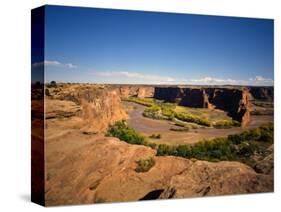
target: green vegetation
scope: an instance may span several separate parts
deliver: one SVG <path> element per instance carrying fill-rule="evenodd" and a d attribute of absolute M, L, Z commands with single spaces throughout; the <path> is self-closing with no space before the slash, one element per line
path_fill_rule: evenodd
<path fill-rule="evenodd" d="M 114 124 L 115 125 L 110 126 L 106 134 L 106 136 L 116 137 L 123 141 L 124 141 L 130 144 L 142 145 L 150 147 L 154 149 L 156 148 L 156 144 L 148 142 L 146 138 L 138 133 L 135 129 L 128 127 L 126 122 L 124 121 L 119 121 Z"/>
<path fill-rule="evenodd" d="M 162 114 L 161 113 L 161 108 L 159 106 L 155 105 L 152 106 L 147 108 L 146 107 L 143 113 L 143 116 L 146 117 L 154 119 L 164 119 L 165 117 L 164 118 Z"/>
<path fill-rule="evenodd" d="M 157 119 L 170 120 L 176 123 L 180 123 L 176 121 L 179 120 L 183 122 L 188 122 L 195 123 L 199 125 L 207 126 L 211 126 L 211 122 L 208 120 L 199 116 L 189 114 L 185 112 L 176 112 L 176 105 L 171 103 L 167 103 L 149 98 L 143 98 L 129 97 L 127 98 L 123 98 L 124 101 L 127 101 L 137 103 L 143 105 L 147 107 L 143 112 L 143 116 L 154 119 Z"/>
<path fill-rule="evenodd" d="M 137 163 L 137 166 L 135 170 L 137 172 L 146 172 L 150 170 L 155 164 L 155 160 L 151 157 L 147 159 L 138 160 L 136 163 Z"/>
<path fill-rule="evenodd" d="M 198 108 L 191 108 L 179 106 L 175 105 L 177 104 L 168 103 L 150 98 L 146 98 L 128 97 L 121 100 L 132 102 L 146 106 L 146 107 L 143 113 L 144 117 L 161 120 L 169 120 L 174 122 L 178 126 L 184 127 L 188 123 L 195 123 L 195 124 L 207 127 L 211 127 L 212 125 L 216 128 L 227 128 L 240 126 L 239 122 L 234 120 L 228 119 L 226 114 L 218 111 L 214 111 L 210 112 L 208 109 Z M 214 124 L 211 123 L 214 122 Z"/>
<path fill-rule="evenodd" d="M 159 145 L 157 151 L 157 155 L 163 156 L 164 155 L 172 155 L 186 158 L 190 159 L 193 158 L 201 160 L 213 161 L 226 160 L 235 160 L 236 158 L 234 152 L 235 154 L 234 146 L 230 144 L 230 142 L 225 138 L 218 138 L 211 140 L 207 140 L 199 142 L 193 145 L 178 145 L 172 146 L 163 144 Z"/>
<path fill-rule="evenodd" d="M 240 144 L 244 141 L 248 141 L 252 140 L 257 141 L 269 143 L 273 143 L 273 136 L 274 128 L 273 123 L 269 123 L 269 124 L 262 125 L 261 127 L 248 130 L 245 131 L 239 134 L 231 135 L 228 136 L 228 140 L 235 144 Z"/>
<path fill-rule="evenodd" d="M 201 160 L 214 161 L 229 160 L 233 160 L 240 161 L 249 165 L 253 165 L 251 160 L 251 156 L 255 154 L 256 152 L 261 154 L 265 151 L 267 147 L 273 143 L 273 124 L 271 123 L 262 126 L 258 128 L 248 130 L 236 135 L 230 135 L 226 138 L 217 138 L 210 140 L 204 140 L 193 145 L 170 145 L 162 144 L 158 145 L 157 151 L 157 155 L 162 156 L 168 155 L 172 155 L 186 158 L 190 159 L 192 158 Z"/>
<path fill-rule="evenodd" d="M 204 140 L 192 145 L 178 145 L 156 144 L 147 141 L 146 137 L 142 136 L 132 128 L 128 127 L 125 121 L 119 121 L 110 127 L 106 135 L 116 137 L 128 143 L 147 146 L 157 150 L 157 156 L 165 156 L 169 155 L 182 157 L 190 159 L 205 160 L 214 162 L 223 160 L 238 161 L 245 163 L 251 166 L 254 165 L 251 157 L 256 154 L 263 154 L 266 150 L 273 142 L 273 138 L 274 128 L 273 123 L 262 125 L 261 127 L 247 130 L 239 134 L 230 135 L 224 138 L 217 138 L 210 140 Z M 152 161 L 148 160 L 148 161 L 145 160 L 138 163 L 138 170 L 144 170 L 152 164 L 153 164 L 150 168 L 154 165 Z M 161 138 L 161 134 L 149 136 L 153 138 L 157 139 Z"/>
<path fill-rule="evenodd" d="M 149 136 L 149 138 L 156 139 L 160 139 L 161 137 L 161 135 L 159 134 L 151 134 L 153 135 Z"/>
<path fill-rule="evenodd" d="M 232 119 L 228 116 L 226 112 L 219 110 L 214 109 L 202 108 L 186 107 L 177 105 L 174 110 L 175 112 L 180 113 L 184 113 L 189 114 L 193 116 L 197 116 L 201 118 L 206 119 L 212 122 L 216 122 L 220 120 L 230 120 Z"/>
<path fill-rule="evenodd" d="M 57 85 L 56 81 L 51 81 L 50 83 L 46 85 L 48 88 L 56 88 L 57 86 Z"/>
<path fill-rule="evenodd" d="M 45 89 L 45 94 L 46 96 L 50 96 L 50 93 L 48 88 Z"/>
<path fill-rule="evenodd" d="M 185 113 L 175 113 L 175 118 L 176 118 L 182 121 L 188 122 L 192 122 L 200 125 L 207 126 L 211 126 L 211 122 L 208 120 L 201 118 L 197 116 L 190 115 Z"/>
<path fill-rule="evenodd" d="M 216 128 L 224 128 L 237 127 L 241 126 L 240 122 L 239 122 L 235 120 L 219 120 L 221 121 L 217 121 L 213 126 Z"/>
<path fill-rule="evenodd" d="M 125 121 L 118 121 L 112 126 L 110 126 L 110 127 L 106 135 L 106 136 L 110 136 L 119 138 L 119 139 L 128 143 L 133 144 L 143 145 L 145 141 L 145 137 L 136 132 L 135 129 L 128 127 Z"/>
<path fill-rule="evenodd" d="M 170 128 L 171 131 L 184 132 L 188 132 L 189 130 L 189 128 L 188 127 L 180 128 L 172 128 L 174 127 Z"/>

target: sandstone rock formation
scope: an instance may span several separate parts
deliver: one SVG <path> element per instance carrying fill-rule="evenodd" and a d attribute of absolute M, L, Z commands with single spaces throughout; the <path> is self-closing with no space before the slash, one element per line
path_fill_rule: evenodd
<path fill-rule="evenodd" d="M 207 87 L 206 92 L 208 95 L 209 102 L 217 108 L 227 111 L 229 115 L 230 116 L 235 120 L 241 122 L 241 126 L 243 126 L 247 125 L 250 120 L 250 98 L 249 94 L 248 89 L 244 88 L 237 89 L 221 88 L 208 88 Z"/>
<path fill-rule="evenodd" d="M 249 91 L 254 98 L 260 100 L 265 100 L 272 101 L 274 96 L 274 88 L 271 86 L 254 86 L 256 87 L 252 86 L 254 87 L 249 87 Z"/>
<path fill-rule="evenodd" d="M 241 122 L 241 125 L 244 126 L 249 122 L 250 118 L 250 104 L 249 93 L 247 89 L 243 88 L 225 88 L 195 87 L 183 87 L 175 86 L 173 87 L 155 87 L 154 98 L 164 100 L 170 102 L 174 102 L 184 106 L 204 108 L 210 108 L 210 109 L 214 107 L 225 111 L 235 120 Z"/>
<path fill-rule="evenodd" d="M 120 120 L 126 119 L 126 114 L 122 107 L 120 97 L 115 90 L 106 89 L 106 88 L 93 85 L 82 85 L 77 84 L 73 85 L 61 85 L 64 87 L 60 89 L 50 89 L 50 96 L 47 100 L 47 116 L 58 116 L 63 114 L 71 116 L 75 114 L 81 117 L 84 123 L 83 131 L 90 132 L 96 133 L 99 132 L 104 132 L 110 124 L 112 124 Z M 67 109 L 69 114 L 66 114 L 65 108 Z"/>
<path fill-rule="evenodd" d="M 81 106 L 71 101 L 57 100 L 52 100 L 46 99 L 45 102 L 45 115 L 46 119 L 57 118 L 65 118 L 75 116 L 79 116 L 79 114 L 81 111 Z"/>
<path fill-rule="evenodd" d="M 256 172 L 260 173 L 273 175 L 274 173 L 274 148 L 272 144 L 267 150 L 267 155 L 261 160 L 257 162 L 254 168 Z"/>
<path fill-rule="evenodd" d="M 131 145 L 114 138 L 107 138 L 96 135 L 87 135 L 77 132 L 73 132 L 58 138 L 55 143 L 52 139 L 48 141 L 46 168 L 47 172 L 46 193 L 46 201 L 47 205 L 72 204 L 129 201 L 133 201 L 145 199 L 189 197 L 211 195 L 218 195 L 273 191 L 273 180 L 271 175 L 258 174 L 251 168 L 241 163 L 235 162 L 224 162 L 214 163 L 202 161 L 193 161 L 177 157 L 168 156 L 162 157 L 155 156 L 156 151 L 148 147 L 137 145 Z M 136 172 L 137 160 L 149 158 L 150 157 L 154 158 L 155 164 L 148 172 Z"/>
<path fill-rule="evenodd" d="M 143 98 L 153 97 L 154 95 L 154 86 L 142 85 L 109 85 L 108 87 L 112 89 L 116 90 L 116 92 L 120 94 L 121 97 L 127 97 L 132 96 L 136 97 Z"/>
<path fill-rule="evenodd" d="M 43 129 L 44 123 L 35 120 L 31 122 L 44 132 L 45 144 L 45 169 L 41 170 L 45 178 L 45 195 L 46 205 L 52 205 L 131 201 L 150 199 L 187 197 L 261 192 L 273 192 L 273 151 L 263 160 L 259 161 L 255 168 L 258 173 L 246 165 L 238 162 L 222 162 L 214 163 L 203 161 L 194 161 L 172 156 L 161 157 L 156 155 L 156 151 L 148 147 L 128 144 L 116 138 L 105 137 L 100 132 L 105 132 L 109 125 L 119 120 L 125 119 L 126 115 L 122 107 L 120 96 L 134 96 L 147 97 L 154 94 L 154 88 L 148 87 L 109 85 L 62 84 L 49 89 L 49 96 L 45 98 L 47 123 Z M 182 88 L 178 87 L 171 89 L 167 88 L 167 99 L 183 105 L 189 105 L 208 108 L 217 107 L 227 111 L 245 123 L 249 103 L 247 90 L 240 89 L 212 88 Z M 146 172 L 136 172 L 137 160 L 153 158 L 155 165 Z M 43 117 L 36 110 L 32 112 L 37 119 Z M 33 108 L 42 108 L 35 99 Z M 157 86 L 155 92 L 163 92 Z M 34 148 L 34 155 L 38 154 Z M 36 138 L 36 133 L 32 133 Z"/>
<path fill-rule="evenodd" d="M 257 174 L 254 170 L 247 166 L 243 164 L 236 162 L 227 162 L 225 161 L 216 163 L 212 163 L 204 161 L 197 161 L 188 167 L 188 168 L 178 175 L 171 178 L 168 188 L 163 191 L 160 198 L 166 199 L 169 198 L 177 198 L 192 197 L 207 196 L 237 194 L 263 192 L 273 190 L 273 175 L 261 175 Z"/>

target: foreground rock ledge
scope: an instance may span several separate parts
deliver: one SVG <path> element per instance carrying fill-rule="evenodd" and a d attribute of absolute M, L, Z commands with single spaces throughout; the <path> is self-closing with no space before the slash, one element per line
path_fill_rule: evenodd
<path fill-rule="evenodd" d="M 46 205 L 75 204 L 109 202 L 132 201 L 144 199 L 157 199 L 176 198 L 217 195 L 240 194 L 262 192 L 273 192 L 273 175 L 258 174 L 251 168 L 239 162 L 222 162 L 214 163 L 203 161 L 196 161 L 196 162 L 178 157 L 167 156 L 161 157 L 156 156 L 156 151 L 148 147 L 128 144 L 115 138 L 106 138 L 102 136 L 89 136 L 78 131 L 69 133 L 59 140 L 53 141 L 48 144 L 47 153 L 47 158 L 53 158 L 46 163 L 47 180 L 46 185 Z M 156 163 L 148 172 L 144 172 L 136 173 L 136 160 L 149 158 L 153 157 Z M 70 146 L 78 142 L 81 147 L 72 150 L 64 149 L 65 143 Z"/>

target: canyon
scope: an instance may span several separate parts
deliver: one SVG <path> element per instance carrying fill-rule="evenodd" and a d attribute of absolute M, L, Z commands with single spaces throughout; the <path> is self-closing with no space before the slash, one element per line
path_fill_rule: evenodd
<path fill-rule="evenodd" d="M 114 89 L 122 97 L 127 97 L 132 96 L 142 98 L 153 98 L 166 101 L 167 102 L 175 103 L 179 105 L 198 108 L 206 108 L 210 109 L 217 108 L 226 111 L 231 118 L 240 122 L 242 126 L 246 126 L 250 120 L 251 104 L 250 99 L 273 101 L 274 92 L 273 87 L 259 86 L 261 87 L 247 86 L 179 86 L 139 85 L 110 85 L 111 89 Z"/>
<path fill-rule="evenodd" d="M 216 108 L 221 109 L 225 111 L 235 120 L 241 122 L 241 125 L 244 126 L 248 124 L 250 120 L 250 104 L 249 100 L 250 96 L 248 89 L 244 88 L 215 88 L 203 87 L 199 88 L 177 87 L 155 87 L 154 98 L 170 102 L 176 103 L 183 106 L 203 108 L 207 108 L 209 109 Z"/>
<path fill-rule="evenodd" d="M 260 159 L 256 170 L 243 163 L 231 161 L 212 162 L 188 159 L 172 156 L 158 156 L 156 150 L 147 146 L 129 144 L 117 138 L 105 137 L 108 127 L 121 120 L 128 120 L 129 115 L 126 111 L 122 102 L 123 98 L 134 96 L 140 98 L 153 98 L 185 106 L 209 109 L 217 108 L 227 112 L 233 119 L 239 120 L 246 128 L 250 118 L 251 94 L 249 88 L 199 87 L 130 85 L 69 84 L 58 84 L 54 86 L 47 85 L 48 93 L 45 97 L 45 147 L 46 160 L 45 169 L 45 205 L 79 204 L 144 200 L 221 195 L 263 192 L 273 192 L 273 149 L 266 158 Z M 146 172 L 136 172 L 137 161 L 143 160 L 151 158 L 156 162 L 154 166 Z M 32 113 L 36 115 L 32 123 L 36 123 L 37 118 L 42 119 L 40 111 L 34 107 Z M 205 130 L 210 129 L 198 129 L 199 134 Z M 43 140 L 36 140 L 37 144 Z M 36 97 L 32 103 L 37 102 Z"/>

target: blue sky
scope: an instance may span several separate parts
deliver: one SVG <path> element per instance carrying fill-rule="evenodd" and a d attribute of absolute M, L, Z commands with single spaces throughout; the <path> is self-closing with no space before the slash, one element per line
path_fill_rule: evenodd
<path fill-rule="evenodd" d="M 45 64 L 46 81 L 105 83 L 159 84 L 237 84 L 260 85 L 273 85 L 273 21 L 266 19 L 237 18 L 164 13 L 157 13 L 133 11 L 97 9 L 87 8 L 68 7 L 46 6 L 45 43 L 45 61 L 34 61 L 33 69 Z"/>

